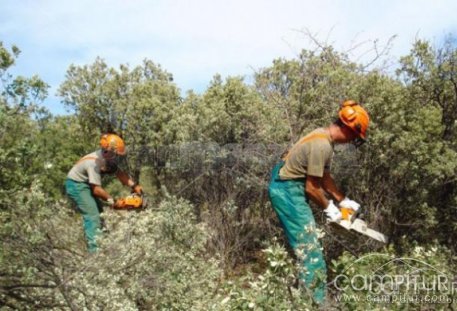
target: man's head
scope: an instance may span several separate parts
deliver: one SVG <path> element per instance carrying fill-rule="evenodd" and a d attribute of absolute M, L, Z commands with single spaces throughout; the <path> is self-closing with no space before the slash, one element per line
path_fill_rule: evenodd
<path fill-rule="evenodd" d="M 366 110 L 363 108 L 356 102 L 352 100 L 348 100 L 343 103 L 338 113 L 339 117 L 334 124 L 340 129 L 338 135 L 334 135 L 335 141 L 339 143 L 344 143 L 353 142 L 356 146 L 360 146 L 365 142 L 367 129 L 369 124 L 369 116 Z"/>
<path fill-rule="evenodd" d="M 122 156 L 126 154 L 125 144 L 122 138 L 115 134 L 103 134 L 101 137 L 100 142 L 100 146 L 102 149 L 103 154 L 104 158 L 108 159 L 113 159 L 117 156 Z"/>

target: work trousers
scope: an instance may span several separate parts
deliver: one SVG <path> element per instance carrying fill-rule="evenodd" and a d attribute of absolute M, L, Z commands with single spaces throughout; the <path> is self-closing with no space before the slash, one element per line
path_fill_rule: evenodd
<path fill-rule="evenodd" d="M 326 287 L 325 283 L 326 279 L 326 264 L 324 260 L 322 249 L 316 230 L 316 225 L 314 217 L 305 194 L 305 185 L 306 179 L 281 180 L 278 173 L 285 162 L 281 161 L 273 169 L 268 191 L 270 200 L 283 228 L 288 241 L 298 258 L 302 263 L 302 270 L 299 277 L 303 282 L 307 289 L 311 290 L 313 295 L 314 300 L 318 303 L 322 303 L 325 299 Z"/>
<path fill-rule="evenodd" d="M 82 214 L 84 231 L 87 243 L 88 251 L 92 253 L 97 251 L 97 246 L 96 239 L 101 233 L 101 221 L 100 214 L 102 210 L 101 203 L 93 197 L 89 183 L 77 182 L 71 179 L 67 179 L 65 183 L 66 192 L 70 199 L 75 203 L 78 212 Z"/>

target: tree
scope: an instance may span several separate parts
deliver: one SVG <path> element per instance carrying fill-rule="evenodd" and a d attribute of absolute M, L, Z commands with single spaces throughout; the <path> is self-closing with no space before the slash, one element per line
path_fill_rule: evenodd
<path fill-rule="evenodd" d="M 41 169 L 39 180 L 49 196 L 57 198 L 61 196 L 63 192 L 63 186 L 66 176 L 71 168 L 81 157 L 81 156 L 93 151 L 94 146 L 98 145 L 97 137 L 92 137 L 85 135 L 75 116 L 70 115 L 68 116 L 51 116 L 45 119 L 40 120 L 39 129 L 34 136 L 34 141 L 36 145 L 35 152 L 35 160 Z"/>
<path fill-rule="evenodd" d="M 457 181 L 455 177 L 457 172 L 457 165 L 455 161 L 457 149 L 457 52 L 454 38 L 448 37 L 440 48 L 432 48 L 429 42 L 418 39 L 414 44 L 409 55 L 400 59 L 401 66 L 397 71 L 408 92 L 408 100 L 410 105 L 424 111 L 423 117 L 425 120 L 435 116 L 440 119 L 440 124 L 429 129 L 438 133 L 435 141 L 429 141 L 429 145 L 439 143 L 440 147 L 436 153 L 428 154 L 428 157 L 434 161 L 438 158 L 446 157 L 446 162 L 434 165 L 433 169 L 442 171 L 434 182 L 438 183 L 435 191 L 431 192 L 430 200 L 437 207 L 436 214 L 436 219 L 440 227 L 439 236 L 442 241 L 454 246 L 453 242 L 456 237 L 455 224 L 457 220 Z"/>
<path fill-rule="evenodd" d="M 85 130 L 87 135 L 92 135 L 96 132 L 115 132 L 124 137 L 128 146 L 128 163 L 131 168 L 131 173 L 135 179 L 139 181 L 141 169 L 147 155 L 148 149 L 169 144 L 175 139 L 176 130 L 167 126 L 180 102 L 179 91 L 172 82 L 172 76 L 150 60 L 144 60 L 142 65 L 138 66 L 131 70 L 127 65 L 121 65 L 119 69 L 109 68 L 102 59 L 97 58 L 92 65 L 79 67 L 73 65 L 67 70 L 66 81 L 59 87 L 59 93 L 66 105 L 74 109 L 81 125 Z"/>
<path fill-rule="evenodd" d="M 241 77 L 228 77 L 224 83 L 220 76 L 216 75 L 211 82 L 209 87 L 202 97 L 201 101 L 196 107 L 195 112 L 198 117 L 197 123 L 201 131 L 204 140 L 217 142 L 221 145 L 239 143 L 243 144 L 264 142 L 268 141 L 269 135 L 274 133 L 274 128 L 267 118 L 269 116 L 268 106 L 264 105 L 261 98 L 253 88 L 245 84 Z"/>
<path fill-rule="evenodd" d="M 43 168 L 39 160 L 36 159 L 36 152 L 37 146 L 34 135 L 39 131 L 39 124 L 30 118 L 33 117 L 38 120 L 45 118 L 49 114 L 38 105 L 46 98 L 47 94 L 48 85 L 37 76 L 29 78 L 20 76 L 14 77 L 9 73 L 8 69 L 14 64 L 21 51 L 14 45 L 9 52 L 0 41 L 0 79 L 1 83 L 0 94 L 0 167 L 0 184 L 2 184 L 2 188 L 0 192 L 17 190 L 28 185 L 41 172 Z"/>
<path fill-rule="evenodd" d="M 457 136 L 456 135 L 457 101 L 457 50 L 455 47 L 455 39 L 449 36 L 442 47 L 435 49 L 431 47 L 428 41 L 417 40 L 414 44 L 410 54 L 401 58 L 400 62 L 401 66 L 397 71 L 398 75 L 402 78 L 410 93 L 411 100 L 417 101 L 424 106 L 430 105 L 439 107 L 442 112 L 442 123 L 445 127 L 443 133 L 443 139 L 449 142 L 453 142 L 454 149 Z"/>
<path fill-rule="evenodd" d="M 322 126 L 329 122 L 334 116 L 333 112 L 344 99 L 350 98 L 353 94 L 354 85 L 359 77 L 356 64 L 349 61 L 346 55 L 337 52 L 329 45 L 316 52 L 303 50 L 297 58 L 292 60 L 276 59 L 271 67 L 261 69 L 255 76 L 256 88 L 266 103 L 280 111 L 281 118 L 277 122 L 284 122 L 288 129 L 287 137 L 291 143 L 295 142 L 303 133 L 317 126 Z"/>

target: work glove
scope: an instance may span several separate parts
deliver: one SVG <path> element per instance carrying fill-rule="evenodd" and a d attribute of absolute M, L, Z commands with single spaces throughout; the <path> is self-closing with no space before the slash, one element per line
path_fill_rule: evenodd
<path fill-rule="evenodd" d="M 342 219 L 342 215 L 339 209 L 333 202 L 333 200 L 330 200 L 328 205 L 326 209 L 324 209 L 324 212 L 329 220 L 336 222 Z"/>
<path fill-rule="evenodd" d="M 137 184 L 138 185 L 133 186 L 132 189 L 132 193 L 136 193 L 140 195 L 143 194 L 143 190 L 141 186 Z"/>
<path fill-rule="evenodd" d="M 352 200 L 347 197 L 346 197 L 340 202 L 339 203 L 339 207 L 341 208 L 345 208 L 354 210 L 356 212 L 358 211 L 361 205 L 355 201 Z"/>
<path fill-rule="evenodd" d="M 115 202 L 113 198 L 111 197 L 110 197 L 105 201 L 110 205 L 108 206 L 113 206 Z"/>

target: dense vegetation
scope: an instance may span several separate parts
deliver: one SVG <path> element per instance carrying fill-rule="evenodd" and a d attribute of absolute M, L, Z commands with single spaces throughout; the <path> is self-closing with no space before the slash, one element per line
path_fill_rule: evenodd
<path fill-rule="evenodd" d="M 395 74 L 354 62 L 345 54 L 323 44 L 313 51 L 303 50 L 295 59 L 275 59 L 270 67 L 258 69 L 250 85 L 241 77 L 214 77 L 204 94 L 188 93 L 182 97 L 172 75 L 148 58 L 140 66 L 112 68 L 100 58 L 85 66 L 70 66 L 58 94 L 72 113 L 65 116 L 54 116 L 40 106 L 47 97 L 48 85 L 38 77 L 14 77 L 8 72 L 21 52 L 17 47 L 8 48 L 0 42 L 0 238 L 0 310 L 311 310 L 315 308 L 308 294 L 295 286 L 296 268 L 266 194 L 270 170 L 283 151 L 306 132 L 334 121 L 339 102 L 350 97 L 362 102 L 371 115 L 369 142 L 359 149 L 337 147 L 333 173 L 341 188 L 352 198 L 362 203 L 369 224 L 391 237 L 390 244 L 384 247 L 362 238 L 338 233 L 326 226 L 321 211 L 314 207 L 316 219 L 321 226 L 330 282 L 340 275 L 371 274 L 374 266 L 385 267 L 385 258 L 406 258 L 427 263 L 446 275 L 455 276 L 457 245 L 457 52 L 453 39 L 448 39 L 441 47 L 434 47 L 427 41 L 416 40 L 409 54 L 399 59 Z M 72 164 L 83 155 L 96 149 L 99 134 L 106 131 L 115 131 L 124 137 L 128 146 L 128 156 L 122 164 L 144 187 L 150 198 L 149 209 L 139 212 L 118 212 L 107 210 L 104 215 L 108 231 L 101 240 L 101 251 L 92 257 L 87 254 L 80 219 L 62 193 L 63 181 Z M 330 285 L 325 309 L 349 310 L 396 309 L 456 309 L 457 294 L 450 292 L 446 303 L 355 300 L 340 299 L 342 294 L 367 297 L 368 292 Z M 417 266 L 404 264 L 389 265 L 390 272 L 415 274 Z M 114 180 L 106 179 L 107 187 L 115 197 L 129 193 Z"/>

